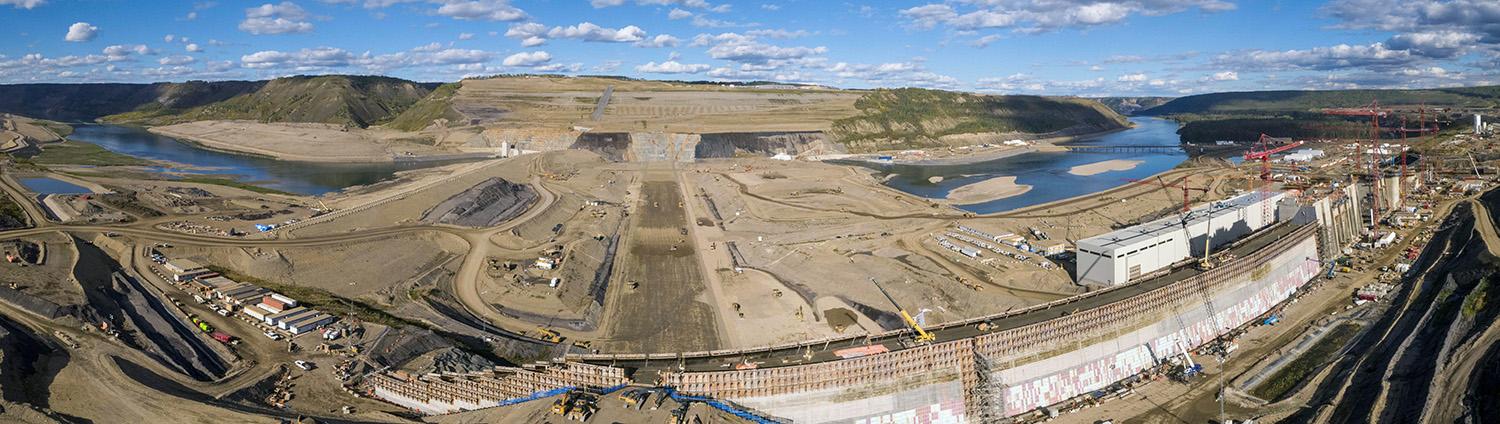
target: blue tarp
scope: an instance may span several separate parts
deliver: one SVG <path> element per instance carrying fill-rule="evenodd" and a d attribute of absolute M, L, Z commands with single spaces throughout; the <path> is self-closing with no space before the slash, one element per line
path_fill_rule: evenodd
<path fill-rule="evenodd" d="M 780 424 L 777 422 L 741 409 L 733 405 L 707 397 L 693 396 L 684 395 L 677 393 L 672 387 L 666 387 L 666 393 L 672 398 L 677 401 L 701 402 L 746 420 L 759 424 Z"/>

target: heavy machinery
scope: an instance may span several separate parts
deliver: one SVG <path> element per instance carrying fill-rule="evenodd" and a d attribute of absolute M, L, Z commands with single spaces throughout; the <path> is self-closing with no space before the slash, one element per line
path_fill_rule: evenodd
<path fill-rule="evenodd" d="M 868 280 L 876 286 L 892 305 L 896 307 L 900 315 L 908 326 L 912 328 L 918 335 L 913 339 L 916 344 L 920 345 L 929 343 L 935 340 L 935 335 L 929 333 L 923 329 L 913 317 L 892 298 L 886 290 L 871 276 Z"/>

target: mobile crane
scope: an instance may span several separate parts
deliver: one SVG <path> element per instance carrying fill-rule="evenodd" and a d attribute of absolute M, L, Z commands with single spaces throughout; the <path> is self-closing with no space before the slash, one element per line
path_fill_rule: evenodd
<path fill-rule="evenodd" d="M 896 307 L 900 315 L 908 326 L 912 328 L 917 334 L 914 340 L 916 344 L 920 345 L 929 343 L 936 339 L 934 335 L 924 330 L 910 314 L 896 302 L 882 286 L 871 276 L 868 280 L 876 286 L 892 305 Z"/>

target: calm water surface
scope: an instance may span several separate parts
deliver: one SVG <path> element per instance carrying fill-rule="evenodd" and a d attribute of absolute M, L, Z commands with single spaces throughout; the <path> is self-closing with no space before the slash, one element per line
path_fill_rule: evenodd
<path fill-rule="evenodd" d="M 958 206 L 963 209 L 978 213 L 995 213 L 1078 196 L 1119 186 L 1132 178 L 1143 178 L 1173 168 L 1188 158 L 1186 153 L 1178 151 L 1171 153 L 1091 153 L 1035 152 L 979 163 L 960 165 L 877 165 L 860 162 L 862 165 L 897 174 L 887 184 L 902 191 L 928 198 L 944 198 L 952 189 L 999 176 L 1017 176 L 1016 184 L 1032 185 L 1031 190 L 1023 194 L 994 201 Z M 1109 146 L 1140 145 L 1177 146 L 1180 142 L 1176 122 L 1155 118 L 1131 118 L 1135 128 L 1066 144 L 1082 146 Z M 1131 170 L 1106 172 L 1090 176 L 1070 175 L 1069 170 L 1076 166 L 1116 159 L 1143 161 Z M 933 175 L 945 178 L 939 183 L 928 182 Z"/>
<path fill-rule="evenodd" d="M 393 178 L 397 171 L 435 166 L 454 162 L 440 161 L 413 163 L 333 163 L 286 161 L 209 150 L 165 136 L 154 134 L 140 128 L 111 125 L 84 124 L 75 126 L 75 132 L 70 138 L 95 144 L 111 151 L 147 159 L 167 161 L 190 166 L 195 169 L 163 169 L 175 172 L 185 172 L 232 179 L 298 194 L 317 195 L 340 190 L 352 186 L 369 184 Z"/>
<path fill-rule="evenodd" d="M 24 178 L 20 180 L 21 184 L 33 192 L 41 194 L 82 194 L 91 193 L 90 189 L 67 182 L 51 178 L 43 177 L 36 178 Z"/>

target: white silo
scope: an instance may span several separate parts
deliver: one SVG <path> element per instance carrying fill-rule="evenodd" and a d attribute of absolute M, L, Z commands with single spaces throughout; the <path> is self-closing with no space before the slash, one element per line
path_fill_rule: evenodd
<path fill-rule="evenodd" d="M 1482 135 L 1484 127 L 1483 126 L 1482 116 L 1477 113 L 1474 116 L 1474 135 Z"/>

